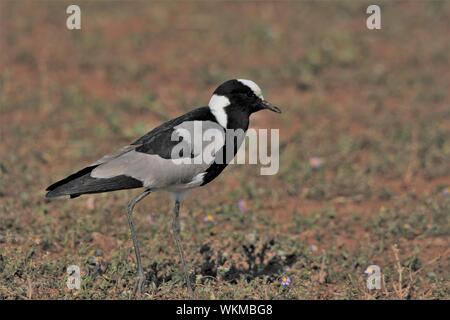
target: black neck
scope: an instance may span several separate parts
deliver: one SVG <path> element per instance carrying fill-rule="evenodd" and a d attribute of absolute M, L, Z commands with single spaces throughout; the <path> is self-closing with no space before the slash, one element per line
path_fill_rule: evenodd
<path fill-rule="evenodd" d="M 248 109 L 236 104 L 233 104 L 233 103 L 228 106 L 225 109 L 227 116 L 227 129 L 241 129 L 245 131 L 248 129 L 249 125 L 249 118 L 250 114 L 248 113 Z"/>

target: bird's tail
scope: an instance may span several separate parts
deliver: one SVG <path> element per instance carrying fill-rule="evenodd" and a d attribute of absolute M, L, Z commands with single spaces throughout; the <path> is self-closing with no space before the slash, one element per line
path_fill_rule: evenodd
<path fill-rule="evenodd" d="M 44 197 L 51 198 L 69 195 L 71 199 L 84 194 L 98 193 L 125 189 L 138 188 L 143 186 L 142 182 L 131 177 L 123 175 L 104 179 L 91 177 L 91 173 L 98 165 L 87 167 L 51 185 L 46 189 L 47 193 Z"/>

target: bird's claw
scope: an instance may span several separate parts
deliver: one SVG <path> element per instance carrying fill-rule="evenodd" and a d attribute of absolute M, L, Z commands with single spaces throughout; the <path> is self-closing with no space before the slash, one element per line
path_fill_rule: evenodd
<path fill-rule="evenodd" d="M 145 283 L 145 276 L 143 273 L 139 273 L 138 277 L 137 277 L 135 286 L 133 295 L 135 296 L 133 297 L 140 297 L 142 296 Z"/>

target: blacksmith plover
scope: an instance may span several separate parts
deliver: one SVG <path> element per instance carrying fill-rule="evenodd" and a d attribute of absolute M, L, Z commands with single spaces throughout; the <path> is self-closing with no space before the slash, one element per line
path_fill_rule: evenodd
<path fill-rule="evenodd" d="M 184 194 L 190 189 L 206 185 L 220 174 L 235 155 L 244 137 L 235 136 L 229 139 L 227 134 L 212 150 L 212 157 L 202 157 L 200 161 L 183 161 L 179 162 L 175 160 L 196 160 L 207 146 L 202 136 L 195 135 L 196 127 L 200 127 L 202 131 L 213 129 L 222 133 L 232 130 L 246 132 L 249 125 L 249 118 L 252 113 L 266 109 L 279 113 L 280 109 L 265 101 L 258 85 L 249 80 L 233 79 L 223 83 L 214 92 L 207 107 L 198 108 L 167 122 L 152 130 L 134 142 L 115 153 L 107 155 L 83 169 L 53 184 L 46 189 L 48 198 L 68 195 L 71 199 L 84 194 L 97 193 L 136 188 L 144 188 L 144 191 L 130 201 L 127 208 L 127 216 L 135 251 L 138 276 L 134 293 L 142 294 L 145 278 L 141 261 L 139 245 L 132 216 L 135 205 L 152 192 L 163 190 L 171 192 L 174 196 L 175 202 L 173 213 L 172 231 L 182 265 L 185 279 L 189 292 L 193 293 L 180 239 L 179 208 Z M 194 139 L 187 139 L 185 133 L 193 133 Z M 186 149 L 181 148 L 181 152 L 174 152 L 180 145 Z M 230 152 L 228 145 L 233 145 Z"/>

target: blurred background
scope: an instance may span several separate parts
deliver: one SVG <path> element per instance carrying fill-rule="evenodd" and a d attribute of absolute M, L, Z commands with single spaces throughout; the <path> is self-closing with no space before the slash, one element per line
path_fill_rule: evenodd
<path fill-rule="evenodd" d="M 124 207 L 136 190 L 81 197 L 73 200 L 45 201 L 44 190 L 51 183 L 130 142 L 166 120 L 208 103 L 212 91 L 223 81 L 234 78 L 252 79 L 261 86 L 264 96 L 284 111 L 280 116 L 265 111 L 252 116 L 252 128 L 280 128 L 280 172 L 274 176 L 260 176 L 258 165 L 231 166 L 206 189 L 196 189 L 182 207 L 182 236 L 199 298 L 308 299 L 414 299 L 449 298 L 450 190 L 449 1 L 376 1 L 381 6 L 382 30 L 366 29 L 366 8 L 372 2 L 358 1 L 207 2 L 203 1 L 156 2 L 76 1 L 81 9 L 81 30 L 66 29 L 66 7 L 74 2 L 56 1 L 0 1 L 0 299 L 52 298 L 111 299 L 130 298 L 136 269 Z M 170 236 L 170 196 L 162 194 L 148 198 L 138 206 L 136 218 L 148 283 L 145 296 L 150 299 L 186 298 L 175 247 Z M 380 266 L 384 278 L 382 290 L 367 290 L 363 271 L 372 263 Z M 82 290 L 66 289 L 66 267 L 72 264 L 81 266 Z"/>

